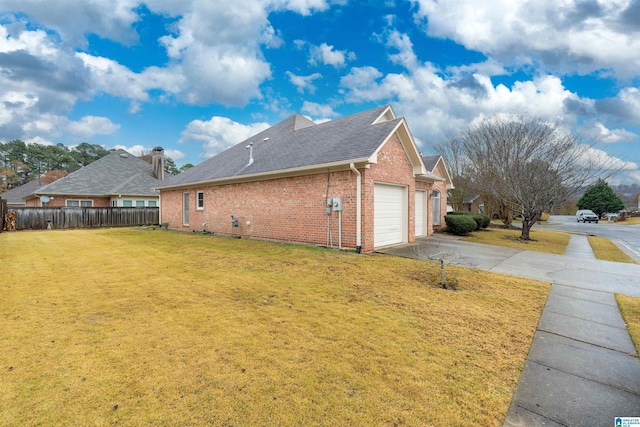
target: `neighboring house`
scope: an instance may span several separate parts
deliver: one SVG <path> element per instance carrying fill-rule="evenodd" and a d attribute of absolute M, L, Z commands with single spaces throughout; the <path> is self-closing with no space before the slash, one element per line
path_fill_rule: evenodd
<path fill-rule="evenodd" d="M 155 147 L 152 152 L 152 160 L 151 164 L 123 150 L 119 149 L 56 181 L 32 192 L 25 197 L 26 206 L 31 207 L 43 206 L 54 207 L 159 207 L 159 196 L 153 189 L 161 184 L 164 177 L 164 150 L 160 147 Z"/>
<path fill-rule="evenodd" d="M 465 198 L 463 202 L 463 206 L 462 210 L 464 211 L 476 213 L 485 214 L 485 206 L 484 201 L 478 193 L 473 195 L 469 195 Z"/>
<path fill-rule="evenodd" d="M 157 187 L 161 195 L 161 221 L 178 230 L 202 230 L 231 235 L 356 249 L 369 252 L 379 247 L 414 241 L 415 237 L 430 235 L 434 229 L 443 225 L 446 212 L 446 177 L 427 170 L 404 118 L 397 118 L 389 105 L 317 125 L 301 115 L 295 115 L 180 174 L 167 180 Z"/>
<path fill-rule="evenodd" d="M 25 197 L 35 192 L 45 184 L 39 179 L 35 179 L 17 187 L 0 194 L 0 199 L 7 200 L 7 206 L 12 207 L 22 207 L 26 206 Z"/>

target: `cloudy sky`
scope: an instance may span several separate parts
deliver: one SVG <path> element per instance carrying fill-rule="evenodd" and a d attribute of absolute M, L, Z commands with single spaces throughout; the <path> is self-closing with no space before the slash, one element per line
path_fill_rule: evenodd
<path fill-rule="evenodd" d="M 568 129 L 598 141 L 598 155 L 615 159 L 624 170 L 615 181 L 640 184 L 640 0 L 334 0 L 0 0 L 0 141 L 19 139 L 27 142 L 76 144 L 86 142 L 127 149 L 134 153 L 160 145 L 179 164 L 199 162 L 298 112 L 320 122 L 390 103 L 398 116 L 405 117 L 423 153 L 434 154 L 433 146 L 455 136 L 472 121 L 499 113 L 532 115 L 559 122 Z"/>

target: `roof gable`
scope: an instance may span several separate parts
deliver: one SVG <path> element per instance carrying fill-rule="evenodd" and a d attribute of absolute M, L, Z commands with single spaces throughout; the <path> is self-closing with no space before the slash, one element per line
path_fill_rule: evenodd
<path fill-rule="evenodd" d="M 433 155 L 431 156 L 423 156 L 422 159 L 428 171 L 432 173 L 445 179 L 447 189 L 453 189 L 453 183 L 443 158 L 441 155 Z"/>
<path fill-rule="evenodd" d="M 75 195 L 98 196 L 124 195 L 133 196 L 157 196 L 153 189 L 162 182 L 153 176 L 151 164 L 123 150 L 119 149 L 56 181 L 39 189 L 34 195 Z"/>
<path fill-rule="evenodd" d="M 375 154 L 394 132 L 401 128 L 406 128 L 405 120 L 396 118 L 391 107 L 387 105 L 320 124 L 316 124 L 299 115 L 292 116 L 186 171 L 162 183 L 158 188 L 166 188 L 259 175 L 265 175 L 323 167 L 332 165 L 362 162 L 375 163 Z M 409 151 L 418 152 L 407 129 L 404 139 Z M 411 163 L 422 165 L 417 153 Z M 250 154 L 254 162 L 249 162 Z"/>

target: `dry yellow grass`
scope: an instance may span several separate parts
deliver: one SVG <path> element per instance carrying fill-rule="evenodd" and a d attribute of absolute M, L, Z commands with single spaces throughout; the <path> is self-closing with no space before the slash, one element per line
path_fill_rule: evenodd
<path fill-rule="evenodd" d="M 640 355 L 640 297 L 634 297 L 620 294 L 616 294 L 616 300 L 620 309 L 632 340 L 634 343 L 638 354 Z"/>
<path fill-rule="evenodd" d="M 464 238 L 466 240 L 472 242 L 502 246 L 526 250 L 557 254 L 564 254 L 565 250 L 571 235 L 562 232 L 539 229 L 533 228 L 530 232 L 531 241 L 523 241 L 519 240 L 522 230 L 494 228 L 490 228 L 473 232 L 470 236 Z"/>
<path fill-rule="evenodd" d="M 640 224 L 640 217 L 630 217 L 632 218 L 627 218 L 626 220 L 618 222 L 612 222 L 612 224 L 623 225 L 635 225 Z"/>
<path fill-rule="evenodd" d="M 436 426 L 451 425 L 502 426 L 549 289 L 548 284 L 450 266 L 448 275 L 458 280 L 458 292 L 447 291 L 428 284 L 426 276 L 437 275 L 432 263 L 380 255 L 362 255 L 295 246 L 184 233 L 128 229 L 0 233 L 0 425 L 30 426 L 41 425 L 225 425 Z"/>
<path fill-rule="evenodd" d="M 595 236 L 588 236 L 588 239 L 597 260 L 601 260 L 637 264 L 634 260 L 625 253 L 617 246 L 607 238 Z"/>

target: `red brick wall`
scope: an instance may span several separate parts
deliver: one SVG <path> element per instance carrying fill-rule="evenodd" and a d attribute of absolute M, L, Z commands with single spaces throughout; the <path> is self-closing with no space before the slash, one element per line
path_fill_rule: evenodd
<path fill-rule="evenodd" d="M 329 173 L 329 190 L 327 195 L 328 174 L 324 173 L 262 181 L 168 191 L 162 192 L 161 200 L 162 222 L 168 222 L 170 228 L 185 230 L 207 230 L 216 233 L 323 245 L 327 244 L 329 217 L 326 213 L 326 198 L 341 197 L 343 206 L 342 217 L 342 247 L 354 248 L 356 244 L 355 224 L 356 204 L 356 178 L 353 172 L 348 170 Z M 189 226 L 182 226 L 182 192 L 190 192 L 190 215 Z M 339 229 L 339 214 L 332 211 L 330 216 L 333 245 L 338 247 Z M 204 210 L 196 210 L 196 191 L 204 191 Z M 239 219 L 239 227 L 232 227 L 231 214 Z"/>
<path fill-rule="evenodd" d="M 81 200 L 93 200 L 93 207 L 110 207 L 110 198 L 93 198 L 77 196 L 54 196 L 46 205 L 46 207 L 66 207 L 66 199 Z M 43 206 L 39 198 L 34 198 L 36 199 L 31 199 L 26 202 L 26 207 L 38 207 Z"/>

